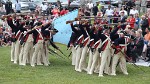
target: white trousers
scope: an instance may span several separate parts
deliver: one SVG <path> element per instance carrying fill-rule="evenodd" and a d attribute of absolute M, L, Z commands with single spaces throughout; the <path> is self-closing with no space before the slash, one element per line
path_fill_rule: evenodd
<path fill-rule="evenodd" d="M 71 49 L 72 55 L 72 65 L 75 65 L 76 59 L 76 50 L 74 46 L 73 45 Z"/>
<path fill-rule="evenodd" d="M 112 62 L 112 73 L 110 74 L 115 75 L 116 75 L 116 68 L 118 61 L 119 60 L 120 60 L 120 64 L 119 64 L 121 69 L 124 74 L 129 74 L 127 72 L 126 63 L 126 59 L 124 55 L 120 52 L 118 52 L 118 53 L 114 55 Z"/>
<path fill-rule="evenodd" d="M 93 53 L 90 49 L 89 52 L 89 57 L 87 69 L 87 72 L 89 72 L 92 65 L 93 59 Z"/>
<path fill-rule="evenodd" d="M 93 73 L 98 61 L 98 57 L 100 53 L 99 53 L 97 49 L 96 49 L 94 54 L 92 58 L 93 59 L 91 67 L 88 73 L 90 74 L 94 74 Z"/>
<path fill-rule="evenodd" d="M 78 70 L 81 71 L 84 69 L 86 69 L 86 60 L 88 48 L 87 46 L 84 46 L 82 51 L 80 60 L 79 65 L 79 66 Z"/>
<path fill-rule="evenodd" d="M 110 70 L 109 69 L 111 68 L 109 68 L 111 56 L 111 50 L 109 49 L 105 49 L 105 50 L 101 52 L 101 63 L 99 71 L 99 76 L 103 76 L 104 69 L 107 71 L 104 71 L 108 74 Z"/>
<path fill-rule="evenodd" d="M 22 65 L 23 63 L 23 56 L 24 50 L 24 46 L 22 44 L 21 49 L 19 56 L 19 65 Z"/>
<path fill-rule="evenodd" d="M 19 40 L 17 40 L 15 46 L 15 52 L 14 61 L 15 65 L 17 63 L 20 52 L 20 48 L 21 46 L 19 42 Z"/>
<path fill-rule="evenodd" d="M 31 61 L 33 54 L 34 49 L 33 48 L 33 42 L 26 42 L 24 46 L 23 59 L 23 60 L 22 64 L 25 65 L 26 65 L 27 59 L 30 64 L 31 62 Z"/>
<path fill-rule="evenodd" d="M 46 57 L 48 49 L 47 48 L 45 45 L 46 44 L 44 44 L 42 49 L 38 52 L 37 63 L 37 65 L 42 65 L 43 62 L 44 64 L 44 65 L 48 66 L 49 63 L 48 58 L 49 57 Z"/>
<path fill-rule="evenodd" d="M 76 55 L 75 68 L 76 72 L 79 67 L 79 64 L 82 51 L 82 47 L 81 49 L 80 46 L 77 48 Z"/>
<path fill-rule="evenodd" d="M 11 47 L 11 61 L 14 61 L 14 57 L 15 49 L 15 42 L 12 42 Z"/>
<path fill-rule="evenodd" d="M 32 57 L 31 66 L 35 66 L 36 60 L 38 55 L 38 51 L 39 53 L 42 49 L 43 51 L 43 43 L 36 43 L 34 47 L 35 49 Z"/>

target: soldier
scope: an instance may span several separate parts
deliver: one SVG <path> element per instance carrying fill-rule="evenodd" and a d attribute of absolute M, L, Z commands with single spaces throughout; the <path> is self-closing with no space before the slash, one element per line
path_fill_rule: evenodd
<path fill-rule="evenodd" d="M 75 27 L 78 27 L 78 25 L 73 25 L 72 21 L 70 24 L 73 32 L 72 33 L 71 38 L 70 36 L 70 40 L 67 47 L 71 49 L 72 55 L 72 65 L 75 65 L 76 58 L 76 54 L 75 43 L 77 39 L 78 35 L 77 37 L 77 34 L 73 31 Z"/>
<path fill-rule="evenodd" d="M 77 39 L 75 43 L 76 54 L 75 67 L 76 72 L 78 68 L 79 67 L 79 63 L 82 50 L 82 48 L 81 44 L 84 38 L 82 34 L 82 30 L 81 32 L 80 28 L 76 28 L 72 26 L 73 27 L 71 27 L 73 32 L 77 35 Z M 78 23 L 77 22 L 77 24 L 78 24 Z"/>
<path fill-rule="evenodd" d="M 37 26 L 38 27 L 28 32 L 28 34 L 30 34 L 33 33 L 34 36 L 34 48 L 35 49 L 32 57 L 31 65 L 32 67 L 35 67 L 36 59 L 37 58 L 38 52 L 42 52 L 43 51 L 43 42 L 44 42 L 44 38 L 43 38 L 42 32 L 43 31 L 42 28 L 44 29 L 44 27 L 48 27 L 50 25 L 50 22 L 47 23 L 45 24 L 43 24 L 43 27 L 42 26 Z M 44 63 L 45 66 L 48 66 L 48 64 L 46 62 Z M 43 59 L 47 60 L 44 57 Z M 37 29 L 37 28 L 41 28 L 41 29 Z M 42 25 L 41 23 L 39 25 Z M 39 50 L 42 50 L 42 51 Z M 41 27 L 42 27 L 42 28 Z"/>
<path fill-rule="evenodd" d="M 111 40 L 109 36 L 110 31 L 109 26 L 107 30 L 107 27 L 102 35 L 102 33 L 100 34 L 100 38 L 102 41 L 102 45 L 100 49 L 99 48 L 99 53 L 101 53 L 101 61 L 99 71 L 99 77 L 103 77 L 103 72 L 105 67 L 105 73 L 108 74 L 109 74 L 109 67 L 111 52 Z"/>
<path fill-rule="evenodd" d="M 88 32 L 90 32 L 90 28 L 89 30 L 90 25 L 86 24 L 83 25 L 79 24 L 79 28 L 80 28 L 83 34 L 84 38 L 82 46 L 83 48 L 80 60 L 79 65 L 78 71 L 81 72 L 82 72 L 83 69 L 86 70 L 86 59 L 88 48 L 87 46 L 90 40 Z M 84 28 L 84 26 L 85 26 L 85 27 Z"/>
<path fill-rule="evenodd" d="M 91 65 L 92 66 L 87 68 L 89 69 L 87 73 L 89 74 L 93 74 L 94 68 L 96 67 L 96 63 L 98 63 L 98 60 L 99 58 L 100 60 L 99 55 L 100 55 L 98 51 L 98 48 L 102 47 L 101 46 L 101 38 L 100 40 L 99 35 L 102 30 L 101 26 L 99 29 L 98 27 L 98 31 L 97 34 L 94 35 L 94 44 L 92 48 L 93 49 L 92 54 L 93 52 L 93 57 L 91 58 L 92 60 Z M 98 64 L 98 65 L 99 65 L 100 64 Z"/>
<path fill-rule="evenodd" d="M 26 26 L 27 24 L 26 29 L 28 31 L 24 32 L 24 37 L 23 38 L 25 39 L 22 39 L 24 43 L 23 45 L 24 45 L 23 59 L 22 64 L 20 64 L 25 66 L 27 61 L 27 59 L 29 63 L 31 63 L 31 59 L 33 54 L 33 34 L 29 34 L 25 32 L 30 31 L 31 31 L 33 27 L 34 22 L 34 18 L 33 20 L 27 22 L 26 24 Z M 28 58 L 29 58 L 30 59 L 28 59 Z"/>
<path fill-rule="evenodd" d="M 114 41 L 114 46 L 113 46 L 115 49 L 114 55 L 112 61 L 112 70 L 110 71 L 112 71 L 111 75 L 116 76 L 116 67 L 119 60 L 120 62 L 120 67 L 123 73 L 123 74 L 128 75 L 127 69 L 126 66 L 126 56 L 124 54 L 126 51 L 127 44 L 131 42 L 133 37 L 131 37 L 131 34 L 130 36 L 122 37 L 119 38 Z"/>
<path fill-rule="evenodd" d="M 18 37 L 19 38 L 21 34 L 20 28 L 19 30 L 20 26 L 19 19 L 16 20 L 16 25 L 14 25 L 11 17 L 10 18 L 9 16 L 7 21 L 9 26 L 13 29 L 14 29 L 15 37 L 15 51 L 14 55 L 15 53 L 14 58 L 14 63 L 17 64 L 17 60 L 19 55 L 20 49 L 20 45 Z"/>
<path fill-rule="evenodd" d="M 15 37 L 15 32 L 18 30 L 14 27 L 11 27 L 12 31 L 11 38 L 12 45 L 11 43 L 11 59 L 12 63 L 14 60 L 15 48 L 15 40 L 16 42 Z M 10 25 L 12 18 L 10 17 L 8 17 L 7 20 L 8 25 Z M 3 18 L 4 18 L 4 17 L 3 16 Z"/>

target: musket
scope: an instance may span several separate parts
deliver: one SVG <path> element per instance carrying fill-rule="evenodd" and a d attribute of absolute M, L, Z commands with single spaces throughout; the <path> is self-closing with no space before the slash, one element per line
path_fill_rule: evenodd
<path fill-rule="evenodd" d="M 56 50 L 60 51 L 60 53 L 64 55 L 66 57 L 67 57 L 59 48 Z"/>
<path fill-rule="evenodd" d="M 48 49 L 51 53 L 55 54 L 61 58 L 66 59 L 64 58 L 60 55 L 51 49 L 49 47 Z"/>
<path fill-rule="evenodd" d="M 70 52 L 70 55 L 69 53 L 68 58 L 71 56 L 72 52 Z"/>
<path fill-rule="evenodd" d="M 66 24 L 72 23 L 76 21 L 79 21 L 80 19 L 81 18 L 76 18 L 73 20 L 66 21 Z"/>
<path fill-rule="evenodd" d="M 52 46 L 53 47 L 66 57 L 68 57 L 58 48 L 60 47 L 58 47 L 53 43 L 54 42 L 50 40 L 52 39 L 49 40 Z"/>

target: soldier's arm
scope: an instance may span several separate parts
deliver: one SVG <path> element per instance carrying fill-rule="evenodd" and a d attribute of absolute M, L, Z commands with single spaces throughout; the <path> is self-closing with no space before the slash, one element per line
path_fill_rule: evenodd
<path fill-rule="evenodd" d="M 8 25 L 13 29 L 17 28 L 16 27 L 13 23 L 12 18 L 10 17 L 8 17 L 7 20 Z"/>
<path fill-rule="evenodd" d="M 73 23 L 69 24 L 71 25 L 71 28 L 74 33 L 78 33 L 78 32 L 74 27 Z"/>
<path fill-rule="evenodd" d="M 83 27 L 85 27 L 81 24 L 79 24 L 79 28 L 80 28 L 82 33 L 85 38 L 88 37 L 87 33 L 86 32 Z"/>

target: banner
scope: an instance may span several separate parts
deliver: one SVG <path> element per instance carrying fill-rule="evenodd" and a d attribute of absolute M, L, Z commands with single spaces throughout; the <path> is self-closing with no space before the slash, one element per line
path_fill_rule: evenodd
<path fill-rule="evenodd" d="M 66 24 L 66 21 L 70 20 L 74 20 L 78 15 L 78 10 L 73 10 L 75 11 L 70 12 L 67 14 L 58 18 L 53 21 L 54 28 L 55 28 L 59 31 L 56 35 L 55 34 L 53 39 L 55 43 L 56 42 L 63 44 L 66 44 L 67 45 L 70 39 L 72 32 L 72 30 L 70 24 Z"/>

